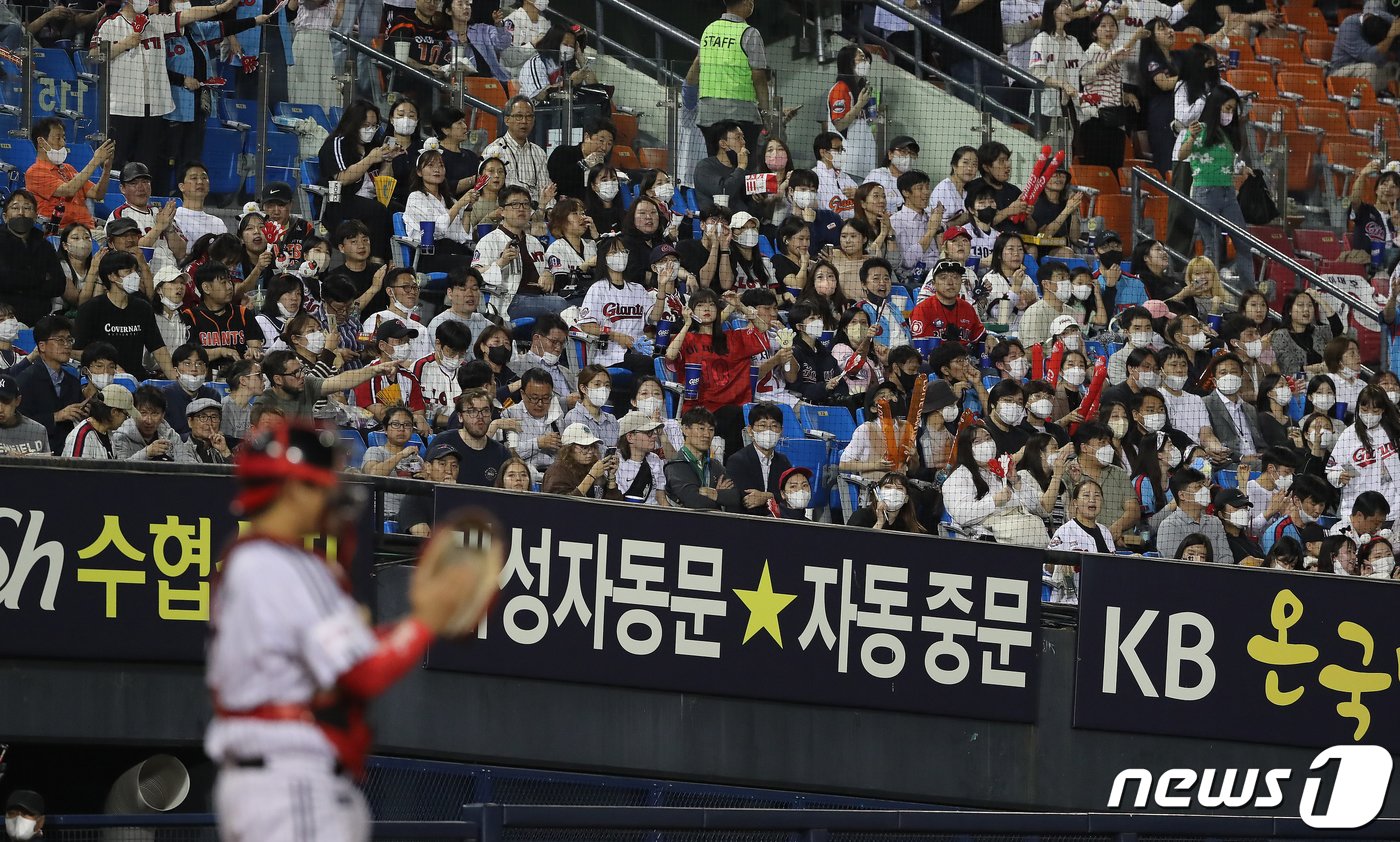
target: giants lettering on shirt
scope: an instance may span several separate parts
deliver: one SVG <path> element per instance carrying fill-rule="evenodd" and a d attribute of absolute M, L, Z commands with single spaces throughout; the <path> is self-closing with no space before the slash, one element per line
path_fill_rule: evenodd
<path fill-rule="evenodd" d="M 623 305 L 613 302 L 607 302 L 602 309 L 603 317 L 614 323 L 632 319 L 644 319 L 645 311 L 644 305 Z"/>
<path fill-rule="evenodd" d="M 200 331 L 198 335 L 200 345 L 206 348 L 215 347 L 236 347 L 246 344 L 245 330 L 216 330 L 214 331 Z"/>
<path fill-rule="evenodd" d="M 832 197 L 828 205 L 828 209 L 838 214 L 849 211 L 853 211 L 854 205 L 854 200 L 843 193 Z"/>
<path fill-rule="evenodd" d="M 1365 447 L 1359 445 L 1352 455 L 1352 462 L 1359 467 L 1364 468 L 1373 466 L 1378 460 L 1382 461 L 1396 454 L 1395 444 L 1387 441 L 1374 448 L 1374 455 L 1368 452 Z"/>

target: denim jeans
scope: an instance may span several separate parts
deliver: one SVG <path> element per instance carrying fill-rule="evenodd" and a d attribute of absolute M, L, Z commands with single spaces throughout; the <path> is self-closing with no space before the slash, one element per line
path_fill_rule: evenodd
<path fill-rule="evenodd" d="M 1247 225 L 1239 204 L 1237 191 L 1231 186 L 1193 186 L 1190 197 L 1204 208 L 1244 229 Z M 1221 254 L 1221 229 L 1209 220 L 1198 218 L 1195 224 L 1195 234 L 1204 240 L 1205 254 L 1219 269 Z M 1235 267 L 1243 290 L 1255 287 L 1251 249 L 1242 239 L 1231 235 L 1235 250 Z"/>

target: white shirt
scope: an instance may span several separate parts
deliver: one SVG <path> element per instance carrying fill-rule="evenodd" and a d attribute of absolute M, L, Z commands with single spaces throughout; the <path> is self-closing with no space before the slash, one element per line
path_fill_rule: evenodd
<path fill-rule="evenodd" d="M 493 306 L 498 313 L 506 313 L 519 288 L 523 274 L 523 260 L 530 259 L 534 261 L 540 277 L 547 277 L 548 271 L 543 244 L 536 238 L 527 234 L 526 239 L 529 255 L 523 254 L 504 269 L 496 263 L 508 244 L 515 242 L 506 231 L 497 228 L 478 240 L 471 264 L 482 273 L 486 291 L 491 294 Z"/>
<path fill-rule="evenodd" d="M 159 117 L 175 110 L 166 67 L 165 37 L 181 29 L 180 14 L 147 14 L 139 45 L 111 59 L 108 91 L 110 98 L 110 113 L 114 116 Z M 131 23 L 119 13 L 104 19 L 99 23 L 92 43 L 115 43 L 136 32 Z"/>
<path fill-rule="evenodd" d="M 967 467 L 959 466 L 948 477 L 944 484 L 943 491 L 946 508 L 953 522 L 962 526 L 979 524 L 994 512 L 1003 509 L 1021 506 L 1032 512 L 1039 509 L 1039 486 L 1027 472 L 1020 472 L 1020 488 L 1003 504 L 999 506 L 993 500 L 994 495 L 1002 489 L 1004 481 L 984 468 L 980 469 L 983 479 L 988 485 L 987 493 L 979 497 L 971 474 Z"/>
<path fill-rule="evenodd" d="M 454 217 L 449 217 L 449 208 L 443 199 L 420 190 L 410 193 L 403 214 L 403 220 L 406 231 L 419 231 L 421 222 L 435 222 L 434 239 L 445 238 L 465 245 L 471 240 L 463 224 L 464 212 L 460 212 Z"/>
<path fill-rule="evenodd" d="M 1203 427 L 1210 426 L 1209 416 L 1201 396 L 1186 392 L 1176 395 L 1165 388 L 1161 389 L 1171 426 L 1187 435 L 1193 443 L 1200 444 L 1200 432 Z"/>
<path fill-rule="evenodd" d="M 380 323 L 386 320 L 395 320 L 405 323 L 409 328 L 417 331 L 417 337 L 410 340 L 411 350 L 405 363 L 405 368 L 408 361 L 417 360 L 433 353 L 433 341 L 429 331 L 416 314 L 406 316 L 392 309 L 385 309 L 372 314 L 364 320 L 362 332 L 371 336 L 371 343 Z"/>
<path fill-rule="evenodd" d="M 637 283 L 625 282 L 621 287 L 615 286 L 610 280 L 604 279 L 594 283 L 587 291 L 577 319 L 577 324 L 593 324 L 636 339 L 643 335 L 655 295 Z M 592 355 L 590 361 L 603 366 L 615 365 L 625 357 L 626 347 L 610 340 L 603 348 Z"/>
<path fill-rule="evenodd" d="M 934 187 L 929 200 L 929 208 L 933 209 L 942 204 L 944 211 L 944 221 L 966 210 L 966 190 L 957 186 L 951 178 L 945 178 Z"/>
<path fill-rule="evenodd" d="M 440 423 L 454 412 L 456 400 L 462 391 L 456 377 L 456 369 L 448 370 L 443 368 L 433 353 L 417 360 L 412 366 L 412 370 L 419 383 L 430 424 Z"/>
<path fill-rule="evenodd" d="M 506 163 L 507 183 L 524 186 L 529 191 L 533 201 L 540 202 L 542 190 L 549 180 L 547 170 L 547 156 L 543 149 L 527 139 L 522 145 L 518 143 L 507 133 L 489 145 L 482 151 L 482 158 L 499 157 Z"/>
<path fill-rule="evenodd" d="M 650 468 L 652 476 L 652 484 L 648 494 L 644 500 L 631 502 L 640 502 L 647 505 L 655 505 L 657 501 L 656 495 L 657 489 L 664 489 L 665 482 L 664 469 L 664 464 L 658 455 L 654 453 L 647 453 L 644 461 Z M 623 459 L 619 461 L 617 472 L 617 483 L 619 489 L 625 496 L 641 469 L 642 460 Z"/>
<path fill-rule="evenodd" d="M 1072 36 L 1041 32 L 1032 40 L 1029 71 L 1039 79 L 1066 82 L 1077 91 L 1080 87 L 1080 69 L 1084 61 L 1084 51 Z M 1061 105 L 1064 94 L 1058 90 L 1048 90 L 1040 96 L 1040 114 L 1050 116 L 1060 116 Z"/>
<path fill-rule="evenodd" d="M 1049 543 L 1048 549 L 1065 551 L 1099 553 L 1099 548 L 1092 535 L 1076 519 L 1070 519 L 1056 530 Z M 1100 523 L 1095 523 L 1106 544 L 1108 553 L 1116 552 L 1116 547 L 1108 527 Z"/>
<path fill-rule="evenodd" d="M 1336 402 L 1346 404 L 1350 412 L 1355 412 L 1360 391 L 1365 384 L 1358 378 L 1346 379 L 1339 373 L 1328 373 L 1327 376 L 1334 387 Z"/>
<path fill-rule="evenodd" d="M 1237 393 L 1233 399 L 1220 395 L 1221 400 L 1235 427 L 1239 440 L 1238 452 L 1242 455 L 1258 454 L 1249 426 L 1248 420 L 1244 411 L 1244 402 Z"/>
<path fill-rule="evenodd" d="M 862 183 L 869 183 L 873 182 L 881 185 L 885 189 L 887 212 L 892 215 L 904 206 L 903 198 L 897 186 L 897 176 L 893 175 L 888 166 L 875 168 L 869 172 Z M 917 167 L 917 163 L 911 166 Z"/>
<path fill-rule="evenodd" d="M 192 210 L 182 206 L 176 209 L 174 223 L 179 229 L 187 244 L 191 245 L 201 237 L 207 234 L 212 234 L 216 235 L 229 233 L 228 228 L 224 221 L 218 217 L 205 211 Z"/>
<path fill-rule="evenodd" d="M 503 24 L 507 31 L 511 33 L 514 46 L 533 49 L 533 45 L 550 30 L 551 24 L 544 14 L 539 14 L 537 19 L 532 21 L 522 5 L 504 19 Z"/>
<path fill-rule="evenodd" d="M 1002 21 L 1005 32 L 1011 27 L 1042 17 L 1043 3 L 1032 0 L 1002 0 L 1000 7 Z M 1023 70 L 1029 70 L 1034 35 L 1019 43 L 1011 44 L 1004 41 L 1006 45 L 1005 53 L 1009 63 Z"/>
<path fill-rule="evenodd" d="M 108 225 L 113 220 L 120 218 L 131 219 L 137 223 L 142 237 L 146 236 L 154 227 L 156 212 L 153 205 L 148 204 L 146 210 L 140 210 L 124 203 L 111 212 L 107 220 Z M 150 267 L 153 272 L 165 265 L 176 265 L 176 260 L 163 236 L 156 241 Z M 105 242 L 105 224 L 102 238 Z"/>
<path fill-rule="evenodd" d="M 1367 431 L 1373 449 L 1369 454 L 1363 445 L 1354 423 L 1341 432 L 1327 462 L 1326 477 L 1334 486 L 1338 485 L 1340 475 L 1344 472 L 1351 474 L 1351 478 L 1340 490 L 1341 498 L 1337 507 L 1337 512 L 1350 514 L 1356 498 L 1364 491 L 1378 491 L 1389 501 L 1400 500 L 1400 457 L 1384 428 L 1380 425 Z"/>
<path fill-rule="evenodd" d="M 220 585 L 214 592 L 211 616 L 215 633 L 208 647 L 206 683 L 222 708 L 241 712 L 269 703 L 309 703 L 318 692 L 332 688 L 339 678 L 377 649 L 376 637 L 362 618 L 358 605 L 339 585 L 325 560 L 298 548 L 267 540 L 254 539 L 235 546 L 225 559 Z M 293 754 L 334 758 L 336 752 L 316 725 L 304 722 L 215 717 L 206 733 L 205 752 L 216 761 Z"/>
<path fill-rule="evenodd" d="M 906 273 L 922 262 L 926 272 L 934 267 L 939 259 L 939 238 L 936 233 L 930 240 L 929 247 L 925 250 L 921 250 L 920 241 L 928 229 L 929 215 L 926 211 L 918 211 L 906 205 L 891 215 L 891 224 L 900 252 L 900 266 Z"/>
<path fill-rule="evenodd" d="M 814 168 L 819 180 L 817 191 L 817 207 L 835 212 L 844 220 L 853 217 L 854 200 L 846 195 L 845 189 L 859 187 L 852 177 L 843 172 L 836 171 L 819 160 Z"/>
<path fill-rule="evenodd" d="M 596 242 L 587 238 L 582 238 L 583 253 L 581 254 L 565 239 L 561 237 L 554 240 L 546 251 L 547 262 L 549 271 L 556 276 L 567 275 L 572 271 L 579 268 L 586 262 L 592 260 L 596 266 Z"/>

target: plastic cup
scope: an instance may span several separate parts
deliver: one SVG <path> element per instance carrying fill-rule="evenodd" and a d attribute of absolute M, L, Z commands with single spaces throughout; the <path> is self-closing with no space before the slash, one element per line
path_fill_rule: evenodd
<path fill-rule="evenodd" d="M 1335 402 L 1333 409 L 1335 418 L 1339 420 L 1344 420 L 1347 411 L 1348 405 L 1346 402 Z"/>
<path fill-rule="evenodd" d="M 1223 320 L 1223 314 L 1209 314 L 1207 317 L 1207 322 L 1212 330 L 1218 332 L 1221 328 Z"/>
<path fill-rule="evenodd" d="M 685 363 L 684 396 L 687 400 L 696 400 L 698 397 L 703 369 L 703 363 Z"/>
<path fill-rule="evenodd" d="M 424 221 L 420 223 L 421 234 L 420 237 L 420 252 L 426 254 L 430 254 L 434 253 L 435 221 Z"/>
<path fill-rule="evenodd" d="M 394 45 L 394 53 L 396 60 L 402 63 L 406 63 L 409 57 L 410 45 L 408 41 L 397 41 Z"/>

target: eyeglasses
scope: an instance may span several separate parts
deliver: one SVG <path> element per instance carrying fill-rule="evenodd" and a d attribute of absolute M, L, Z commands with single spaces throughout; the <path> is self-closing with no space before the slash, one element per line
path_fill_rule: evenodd
<path fill-rule="evenodd" d="M 387 429 L 405 430 L 409 430 L 413 429 L 413 424 L 410 422 L 395 421 L 397 422 L 391 422 L 386 425 Z"/>
<path fill-rule="evenodd" d="M 75 343 L 74 337 L 68 336 L 66 337 L 52 337 L 46 342 L 56 343 L 65 347 L 72 347 Z"/>
<path fill-rule="evenodd" d="M 468 408 L 462 410 L 461 414 L 465 417 L 488 417 L 491 413 L 490 408 Z"/>
<path fill-rule="evenodd" d="M 539 405 L 547 403 L 552 397 L 552 392 L 542 394 L 532 395 L 528 393 L 523 394 L 524 400 L 532 404 Z"/>
<path fill-rule="evenodd" d="M 517 209 L 529 209 L 533 205 L 529 202 L 510 202 L 503 205 L 504 208 Z"/>
<path fill-rule="evenodd" d="M 395 289 L 402 289 L 418 291 L 422 286 L 416 282 L 412 282 L 404 284 L 395 285 L 390 288 Z"/>
<path fill-rule="evenodd" d="M 204 413 L 193 415 L 191 420 L 195 420 L 207 422 L 217 422 L 221 420 L 221 414 L 212 412 Z"/>
<path fill-rule="evenodd" d="M 534 119 L 534 113 L 529 113 L 527 114 L 512 114 L 505 117 L 506 120 L 530 120 Z"/>
<path fill-rule="evenodd" d="M 305 377 L 305 368 L 298 368 L 296 369 L 283 372 L 282 376 L 293 377 Z"/>

